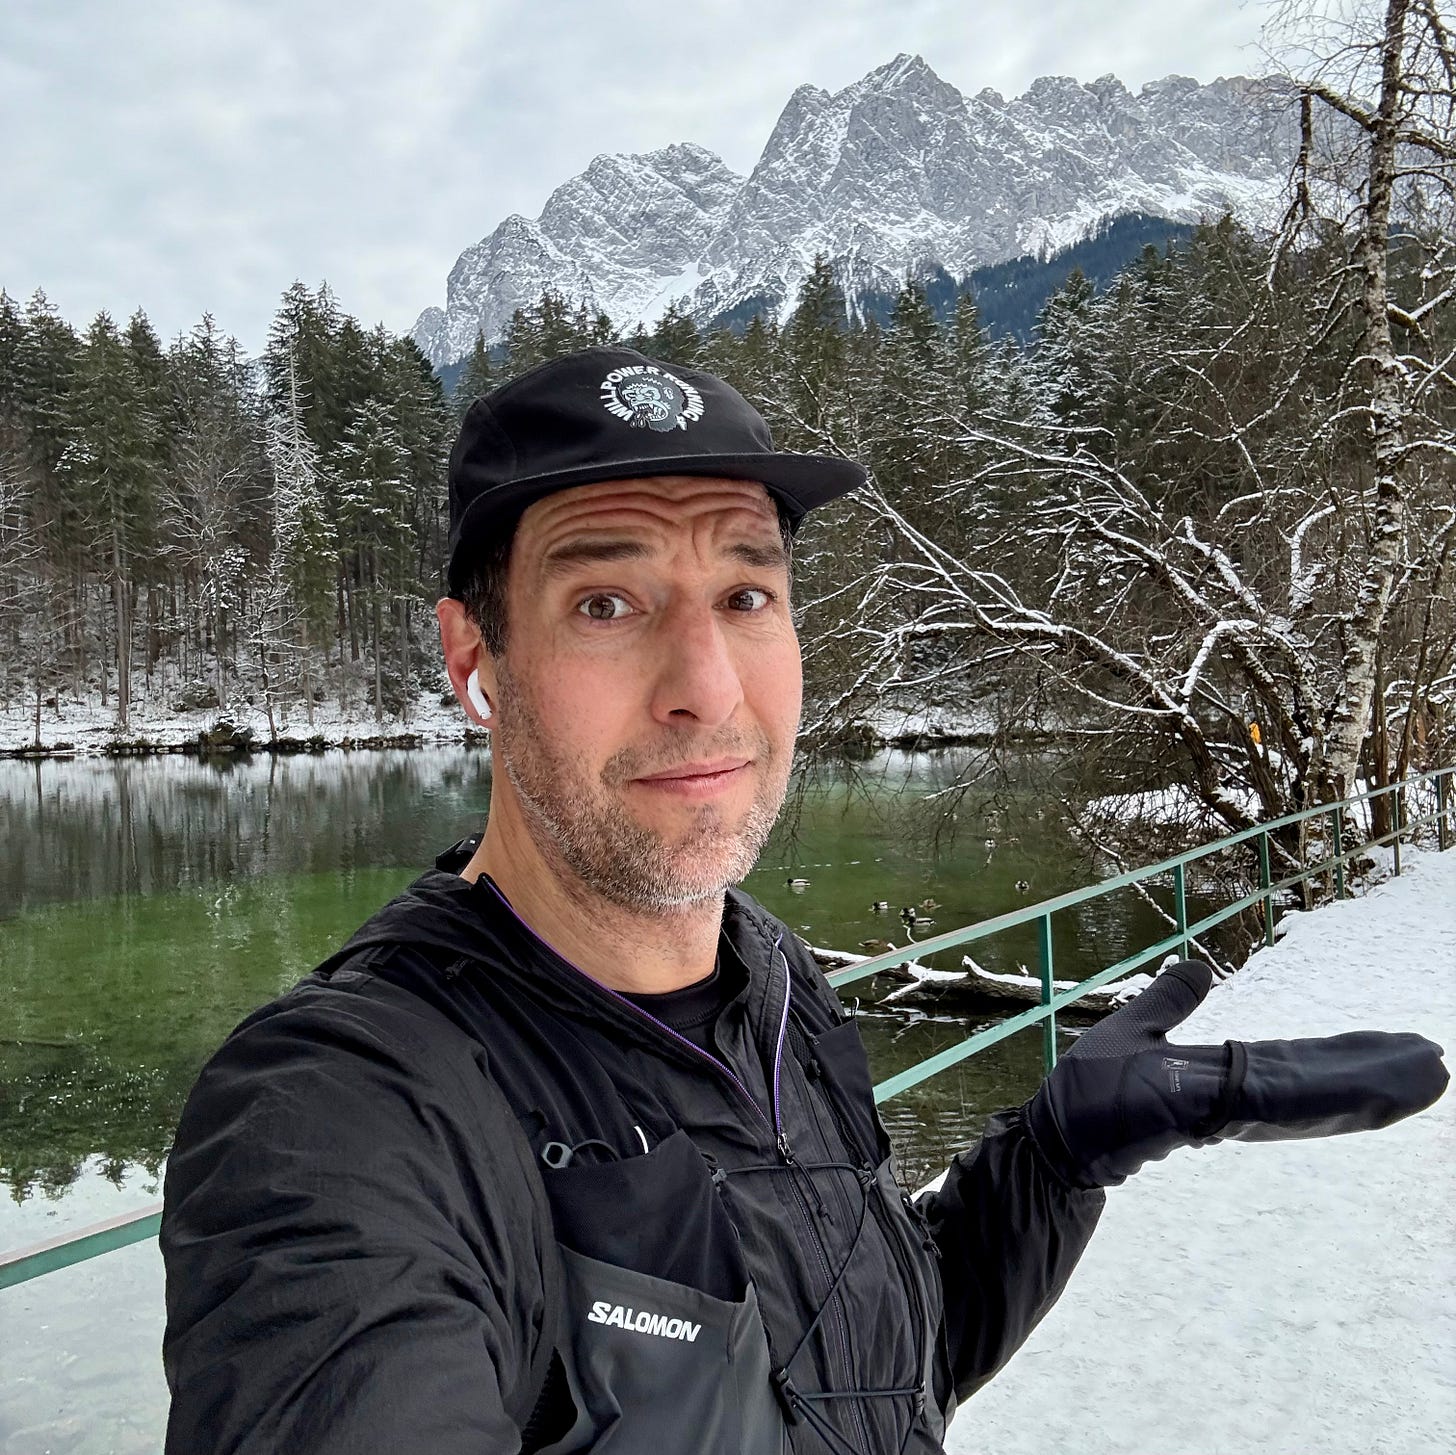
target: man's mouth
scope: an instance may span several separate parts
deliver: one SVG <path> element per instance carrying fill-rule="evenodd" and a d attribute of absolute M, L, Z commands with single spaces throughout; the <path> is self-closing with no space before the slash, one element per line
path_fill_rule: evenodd
<path fill-rule="evenodd" d="M 753 760 L 741 757 L 726 757 L 710 760 L 680 764 L 654 774 L 641 776 L 633 781 L 653 790 L 687 796 L 706 796 L 734 784 Z"/>

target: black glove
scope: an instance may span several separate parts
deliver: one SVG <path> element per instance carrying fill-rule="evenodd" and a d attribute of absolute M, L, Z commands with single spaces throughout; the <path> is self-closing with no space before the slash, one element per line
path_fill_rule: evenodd
<path fill-rule="evenodd" d="M 1226 1139 L 1253 1141 L 1314 1137 L 1384 1127 L 1433 1103 L 1449 1083 L 1441 1047 L 1417 1034 L 1364 1031 L 1317 1039 L 1197 1046 L 1170 1045 L 1164 1037 L 1202 1002 L 1213 981 L 1208 966 L 1185 960 L 1164 970 L 1149 988 L 1082 1034 L 1023 1108 L 1025 1121 L 1040 1151 L 1067 1182 L 1083 1188 L 1115 1186 L 1148 1161 L 1159 1159 L 1178 1146 L 1203 1146 Z"/>

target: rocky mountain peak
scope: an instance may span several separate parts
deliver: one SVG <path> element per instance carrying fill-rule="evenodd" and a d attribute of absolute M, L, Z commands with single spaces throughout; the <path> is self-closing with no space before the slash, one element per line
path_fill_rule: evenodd
<path fill-rule="evenodd" d="M 958 277 L 983 264 L 1068 245 L 1113 216 L 1135 211 L 1187 221 L 1234 207 L 1255 219 L 1274 208 L 1294 145 L 1289 115 L 1260 83 L 1224 77 L 1207 86 L 1181 76 L 1149 83 L 1135 96 L 1112 74 L 1087 83 L 1065 76 L 1041 77 L 1010 102 L 989 88 L 968 99 L 917 55 L 903 54 L 835 93 L 805 83 L 791 93 L 748 177 L 739 177 L 711 151 L 686 140 L 640 155 L 603 154 L 552 193 L 537 221 L 513 216 L 460 256 L 448 279 L 446 308 L 422 312 L 414 337 L 434 362 L 445 363 L 469 351 L 478 330 L 493 340 L 502 334 L 514 309 L 533 303 L 547 286 L 607 312 L 620 327 L 654 320 L 672 300 L 686 298 L 700 322 L 744 308 L 789 306 L 816 253 L 827 255 L 852 288 L 894 289 L 908 271 L 936 265 Z"/>

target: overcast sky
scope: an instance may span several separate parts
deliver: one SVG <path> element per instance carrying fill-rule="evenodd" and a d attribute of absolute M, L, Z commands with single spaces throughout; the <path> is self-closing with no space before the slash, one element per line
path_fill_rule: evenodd
<path fill-rule="evenodd" d="M 1037 75 L 1117 76 L 1132 88 L 1174 72 L 1200 79 L 1258 71 L 1263 0 L 611 0 L 365 0 L 328 4 L 317 0 L 0 0 L 0 288 L 24 299 L 39 285 L 78 328 L 104 307 L 121 320 L 141 305 L 166 339 L 191 326 L 206 310 L 256 352 L 280 293 L 295 279 L 330 282 L 343 306 L 365 322 L 407 331 L 422 306 L 444 302 L 445 276 L 459 253 L 513 211 L 535 217 L 551 191 L 601 152 L 642 151 L 689 139 L 718 152 L 737 172 L 749 171 L 791 91 L 805 81 L 835 91 L 903 52 L 918 53 L 959 90 L 1018 94 Z"/>

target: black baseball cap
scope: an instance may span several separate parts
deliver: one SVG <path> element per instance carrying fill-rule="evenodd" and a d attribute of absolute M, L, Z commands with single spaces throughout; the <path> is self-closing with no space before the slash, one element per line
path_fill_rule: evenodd
<path fill-rule="evenodd" d="M 476 399 L 467 412 L 449 461 L 450 518 L 448 588 L 453 592 L 463 588 L 473 548 L 512 525 L 532 502 L 558 490 L 600 481 L 669 475 L 695 475 L 760 481 L 783 507 L 793 529 L 808 511 L 865 483 L 863 467 L 842 458 L 776 451 L 764 417 L 736 389 L 709 373 L 667 364 L 621 347 L 592 347 L 543 364 Z"/>

